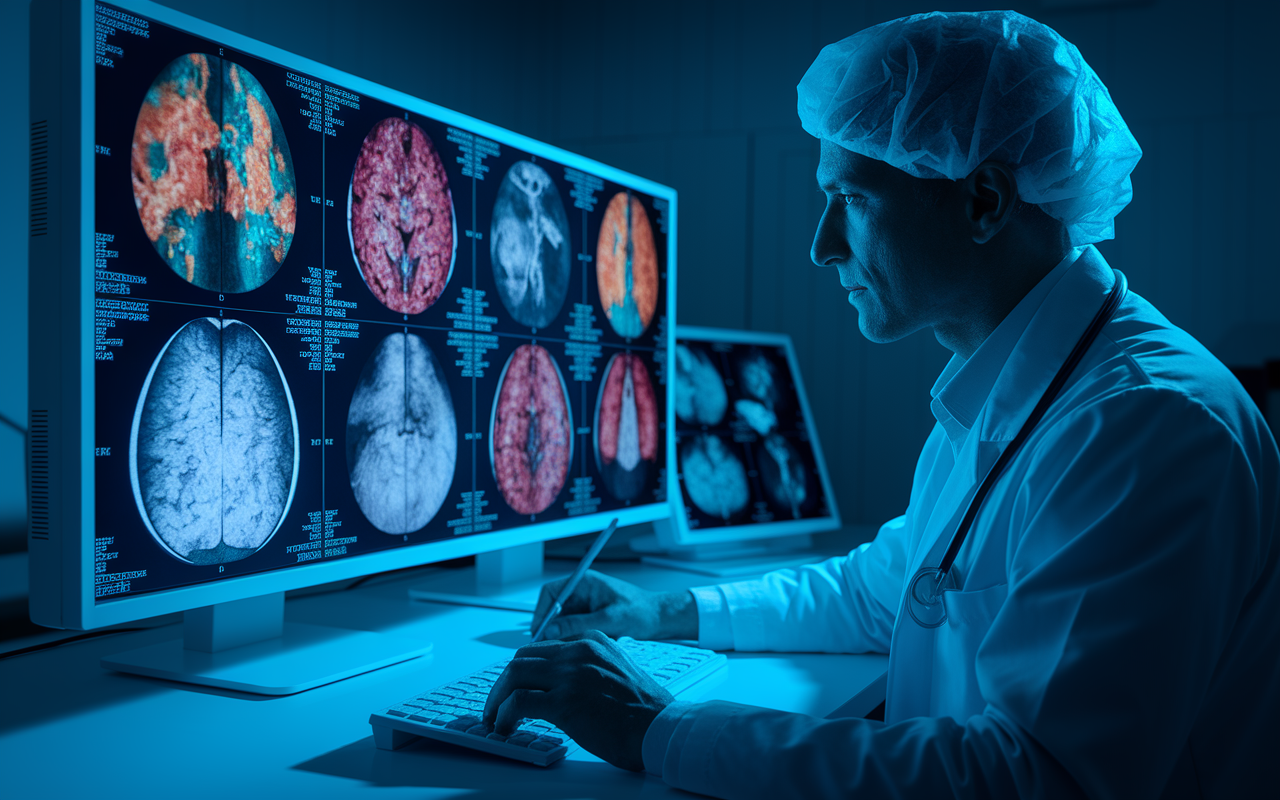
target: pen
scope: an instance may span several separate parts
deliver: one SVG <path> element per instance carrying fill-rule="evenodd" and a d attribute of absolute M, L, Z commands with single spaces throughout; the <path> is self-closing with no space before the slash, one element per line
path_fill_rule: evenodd
<path fill-rule="evenodd" d="M 531 639 L 532 642 L 538 642 L 549 622 L 561 612 L 563 605 L 573 593 L 576 587 L 618 525 L 618 519 L 614 518 L 606 528 L 596 539 L 562 589 L 551 607 Z"/>

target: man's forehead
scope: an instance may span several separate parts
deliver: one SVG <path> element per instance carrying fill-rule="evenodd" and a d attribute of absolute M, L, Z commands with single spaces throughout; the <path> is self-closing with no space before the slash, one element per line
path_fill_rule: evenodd
<path fill-rule="evenodd" d="M 821 154 L 816 173 L 816 178 L 820 187 L 825 188 L 839 184 L 872 185 L 882 180 L 884 170 L 893 168 L 874 159 L 855 153 L 827 140 L 822 140 L 821 145 Z"/>

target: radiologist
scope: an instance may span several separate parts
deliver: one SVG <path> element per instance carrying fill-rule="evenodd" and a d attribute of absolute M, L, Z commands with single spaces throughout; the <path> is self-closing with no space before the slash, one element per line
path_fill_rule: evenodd
<path fill-rule="evenodd" d="M 1130 173 L 1142 154 L 1104 86 L 1073 45 L 1036 21 L 1005 11 L 916 15 L 878 25 L 825 48 L 798 85 L 800 123 L 822 142 L 816 179 L 827 200 L 812 243 L 812 260 L 838 275 L 866 339 L 888 343 L 927 327 L 954 355 L 931 390 L 935 425 L 918 459 L 907 510 L 847 556 L 742 582 L 660 595 L 590 572 L 542 642 L 521 648 L 489 696 L 484 719 L 504 733 L 523 717 L 547 718 L 588 750 L 623 768 L 649 771 L 676 787 L 718 797 L 945 797 L 1275 798 L 1272 770 L 1280 745 L 1280 453 L 1258 410 L 1225 366 L 1131 289 L 1091 245 L 1113 236 L 1113 218 L 1131 199 Z M 724 702 L 680 703 L 629 662 L 609 637 L 695 639 L 716 650 L 890 653 L 885 721 L 819 718 Z M 557 587 L 550 585 L 534 617 L 537 625 Z"/>

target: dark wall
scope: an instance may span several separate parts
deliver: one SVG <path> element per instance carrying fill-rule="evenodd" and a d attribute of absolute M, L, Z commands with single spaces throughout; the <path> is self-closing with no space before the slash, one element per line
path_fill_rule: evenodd
<path fill-rule="evenodd" d="M 809 0 L 655 0 L 639 7 L 596 2 L 393 2 L 389 0 L 166 0 L 165 5 L 343 70 L 674 186 L 680 191 L 679 322 L 784 331 L 794 337 L 843 514 L 850 523 L 876 524 L 904 509 L 917 450 L 932 424 L 927 391 L 949 355 L 926 332 L 887 346 L 865 343 L 834 274 L 812 266 L 807 253 L 821 201 L 813 180 L 817 145 L 800 130 L 795 114 L 795 84 L 821 46 L 877 22 L 918 11 L 970 7 L 971 3 L 864 2 Z M 1274 158 L 1280 114 L 1271 32 L 1280 27 L 1280 3 L 1256 2 L 1038 0 L 1013 7 L 1045 22 L 1077 45 L 1108 87 L 1146 154 L 1133 175 L 1135 199 L 1117 220 L 1117 239 L 1099 248 L 1141 293 L 1231 364 L 1280 357 L 1280 261 L 1273 240 L 1280 216 L 1280 163 Z M 0 294 L 0 331 L 14 375 L 25 375 L 26 9 L 3 25 L 4 105 L 20 123 L 0 127 L 0 174 L 6 287 Z M 22 515 L 20 437 L 0 427 L 0 517 Z M 13 379 L 0 384 L 0 413 L 25 420 L 25 383 Z"/>

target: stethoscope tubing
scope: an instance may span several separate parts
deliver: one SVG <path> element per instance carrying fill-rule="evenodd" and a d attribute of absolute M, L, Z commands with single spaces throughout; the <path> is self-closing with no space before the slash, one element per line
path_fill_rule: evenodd
<path fill-rule="evenodd" d="M 994 484 L 1012 460 L 1056 399 L 1072 373 L 1101 332 L 1104 326 L 1110 322 L 1127 293 L 1127 278 L 1118 270 L 1113 270 L 1115 277 L 1113 286 L 1103 304 L 1062 365 L 1014 438 L 997 459 L 980 484 L 937 567 L 921 567 L 908 588 L 907 607 L 916 622 L 926 627 L 936 627 L 945 621 L 945 617 L 935 625 L 927 625 L 919 619 L 912 605 L 919 582 L 932 574 L 935 584 L 934 589 L 930 594 L 934 603 L 941 603 L 941 588 L 951 570 L 979 510 Z"/>

